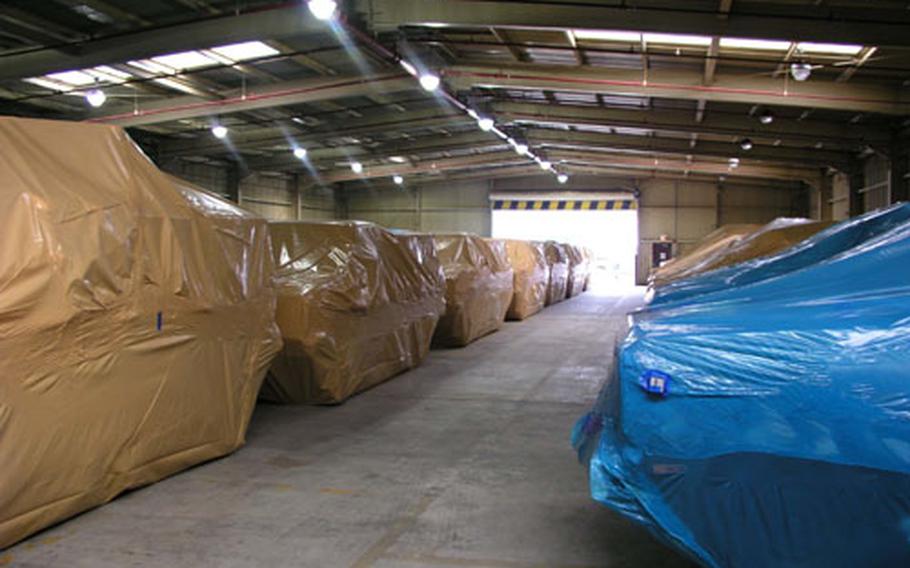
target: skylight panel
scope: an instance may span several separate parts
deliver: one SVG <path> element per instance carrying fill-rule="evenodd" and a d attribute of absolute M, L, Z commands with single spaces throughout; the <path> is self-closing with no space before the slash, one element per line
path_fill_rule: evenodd
<path fill-rule="evenodd" d="M 234 61 L 242 61 L 280 54 L 278 50 L 260 41 L 251 41 L 210 48 L 210 51 Z"/>
<path fill-rule="evenodd" d="M 720 39 L 720 48 L 752 50 L 773 51 L 786 51 L 790 47 L 790 42 L 786 41 L 739 38 L 725 38 Z"/>
<path fill-rule="evenodd" d="M 647 33 L 642 37 L 647 43 L 654 44 L 678 45 L 685 46 L 709 46 L 712 38 L 705 36 L 673 34 Z"/>
<path fill-rule="evenodd" d="M 633 43 L 639 42 L 641 38 L 641 34 L 637 32 L 616 31 L 602 30 L 573 30 L 575 37 L 580 40 L 588 40 Z"/>
<path fill-rule="evenodd" d="M 64 72 L 54 73 L 46 75 L 46 78 L 62 83 L 73 86 L 84 86 L 93 84 L 96 81 L 94 77 L 82 71 L 66 71 Z"/>
<path fill-rule="evenodd" d="M 70 91 L 72 88 L 58 82 L 39 77 L 31 78 L 22 79 L 26 82 L 54 91 Z"/>
<path fill-rule="evenodd" d="M 797 44 L 798 50 L 805 53 L 829 54 L 838 55 L 857 55 L 864 47 L 860 45 L 828 43 L 801 42 Z"/>
<path fill-rule="evenodd" d="M 152 80 L 156 83 L 169 88 L 186 93 L 195 95 L 196 93 L 192 88 L 184 85 L 177 81 L 170 79 L 162 78 Z"/>
<path fill-rule="evenodd" d="M 150 73 L 161 74 L 172 74 L 176 72 L 175 68 L 155 62 L 151 60 L 138 60 L 134 61 L 130 61 L 126 64 Z"/>
<path fill-rule="evenodd" d="M 193 69 L 217 64 L 217 62 L 211 58 L 198 51 L 189 51 L 153 57 L 152 61 L 172 68 L 176 70 Z"/>
<path fill-rule="evenodd" d="M 131 74 L 106 66 L 100 66 L 94 68 L 86 69 L 83 71 L 98 80 L 113 83 L 121 83 L 133 77 Z"/>

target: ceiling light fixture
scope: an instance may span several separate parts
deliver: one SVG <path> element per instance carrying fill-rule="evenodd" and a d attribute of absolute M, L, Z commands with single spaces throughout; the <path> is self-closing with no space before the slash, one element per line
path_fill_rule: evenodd
<path fill-rule="evenodd" d="M 403 59 L 399 61 L 400 66 L 404 69 L 411 75 L 417 77 L 418 73 L 417 69 L 409 62 Z"/>
<path fill-rule="evenodd" d="M 393 179 L 393 182 L 397 185 L 402 185 L 404 182 L 404 178 L 400 175 L 394 175 L 392 179 Z"/>
<path fill-rule="evenodd" d="M 220 125 L 216 125 L 211 128 L 211 132 L 216 138 L 220 139 L 224 139 L 228 133 L 228 129 L 224 126 Z"/>
<path fill-rule="evenodd" d="M 735 157 L 729 159 L 729 164 L 730 168 L 737 168 L 740 164 L 740 159 Z"/>
<path fill-rule="evenodd" d="M 550 161 L 542 160 L 538 162 L 542 170 L 546 171 L 551 169 L 552 165 Z"/>
<path fill-rule="evenodd" d="M 363 169 L 363 165 L 359 162 L 354 161 L 350 165 L 351 170 L 355 173 L 358 174 L 362 173 Z"/>
<path fill-rule="evenodd" d="M 495 124 L 494 120 L 490 118 L 484 117 L 478 119 L 477 123 L 480 129 L 485 132 L 489 132 L 494 128 Z"/>
<path fill-rule="evenodd" d="M 752 149 L 753 147 L 753 143 L 750 138 L 745 138 L 740 141 L 740 146 L 743 150 L 747 151 Z"/>
<path fill-rule="evenodd" d="M 521 143 L 517 143 L 515 146 L 515 150 L 517 154 L 521 155 L 525 155 L 529 153 L 529 148 L 527 144 Z"/>
<path fill-rule="evenodd" d="M 389 157 L 389 160 L 394 163 L 402 164 L 406 162 L 406 158 L 402 156 L 393 156 Z"/>
<path fill-rule="evenodd" d="M 759 118 L 760 123 L 765 125 L 770 124 L 774 121 L 774 114 L 770 110 L 766 109 L 760 113 Z"/>
<path fill-rule="evenodd" d="M 811 75 L 812 71 L 812 67 L 810 64 L 803 62 L 793 62 L 790 67 L 790 71 L 793 78 L 797 81 L 806 81 Z"/>
<path fill-rule="evenodd" d="M 563 184 L 567 183 L 567 182 L 569 178 L 567 174 L 563 173 L 562 173 L 557 176 L 557 179 L 558 183 Z"/>
<path fill-rule="evenodd" d="M 334 0 L 308 0 L 308 7 L 313 16 L 320 20 L 325 21 L 332 19 L 335 15 L 337 4 Z"/>
<path fill-rule="evenodd" d="M 95 108 L 101 107 L 105 102 L 107 98 L 104 92 L 100 89 L 93 89 L 86 92 L 84 96 L 89 105 Z"/>
<path fill-rule="evenodd" d="M 430 73 L 423 73 L 419 78 L 419 82 L 421 86 L 424 90 L 428 92 L 432 92 L 436 91 L 439 87 L 441 82 L 440 77 L 434 74 Z"/>
<path fill-rule="evenodd" d="M 300 147 L 295 147 L 293 151 L 293 155 L 297 158 L 302 160 L 306 158 L 308 152 L 306 148 Z"/>

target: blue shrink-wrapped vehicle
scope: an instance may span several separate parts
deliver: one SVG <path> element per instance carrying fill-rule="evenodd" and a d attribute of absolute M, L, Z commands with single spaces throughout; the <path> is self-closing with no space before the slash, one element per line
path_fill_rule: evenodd
<path fill-rule="evenodd" d="M 708 292 L 682 301 L 651 306 L 635 315 L 627 338 L 618 350 L 616 374 L 606 385 L 593 411 L 578 421 L 572 439 L 582 461 L 588 465 L 592 497 L 639 522 L 704 565 L 714 567 L 841 567 L 910 566 L 910 224 L 907 206 L 898 206 L 837 225 L 783 254 L 724 270 L 726 281 L 701 280 Z"/>
<path fill-rule="evenodd" d="M 693 277 L 680 280 L 649 290 L 648 303 L 653 307 L 701 300 L 711 293 L 726 290 L 777 276 L 812 265 L 850 249 L 895 227 L 910 220 L 910 204 L 901 204 L 871 212 L 835 225 L 819 232 L 800 243 L 776 254 L 699 274 Z"/>

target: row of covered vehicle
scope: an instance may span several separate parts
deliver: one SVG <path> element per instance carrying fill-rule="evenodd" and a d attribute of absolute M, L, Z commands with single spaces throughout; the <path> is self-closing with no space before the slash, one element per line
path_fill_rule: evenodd
<path fill-rule="evenodd" d="M 463 346 L 502 327 L 505 318 L 524 319 L 565 296 L 568 278 L 585 279 L 588 262 L 571 247 L 550 243 L 492 240 L 469 234 L 419 234 L 395 232 L 366 222 L 269 222 L 229 202 L 158 170 L 121 129 L 107 126 L 0 117 L 0 331 L 0 550 L 58 521 L 105 502 L 128 489 L 150 483 L 196 464 L 231 452 L 242 445 L 257 399 L 286 403 L 336 404 L 422 362 L 431 346 Z M 551 286 L 561 286 L 563 297 L 549 292 Z M 558 250 L 552 265 L 546 251 Z"/>

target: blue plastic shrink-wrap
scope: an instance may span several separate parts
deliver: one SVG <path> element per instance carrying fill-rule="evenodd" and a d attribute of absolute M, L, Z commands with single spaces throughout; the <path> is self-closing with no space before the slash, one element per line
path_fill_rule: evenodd
<path fill-rule="evenodd" d="M 910 204 L 899 204 L 892 207 L 871 212 L 827 228 L 793 247 L 773 255 L 718 269 L 649 290 L 648 299 L 652 307 L 706 299 L 708 294 L 760 281 L 815 264 L 857 246 L 863 242 L 910 220 Z"/>
<path fill-rule="evenodd" d="M 616 371 L 593 409 L 577 423 L 572 439 L 581 460 L 588 466 L 592 496 L 649 528 L 652 532 L 708 567 L 835 567 L 910 566 L 910 225 L 907 206 L 899 206 L 840 223 L 787 252 L 697 279 L 708 293 L 648 308 L 634 315 L 628 336 L 618 349 Z"/>

